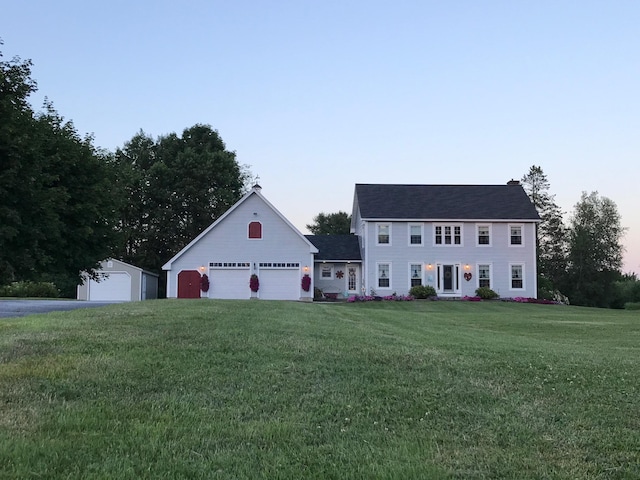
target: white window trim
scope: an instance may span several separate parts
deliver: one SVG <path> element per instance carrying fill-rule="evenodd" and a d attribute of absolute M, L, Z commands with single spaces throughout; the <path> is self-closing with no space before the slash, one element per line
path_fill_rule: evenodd
<path fill-rule="evenodd" d="M 493 267 L 492 263 L 482 262 L 484 263 L 477 263 L 476 266 L 476 273 L 477 271 L 476 280 L 476 287 L 480 289 L 480 266 L 483 265 L 487 265 L 489 268 L 489 288 L 493 289 L 494 282 L 493 281 Z"/>
<path fill-rule="evenodd" d="M 411 247 L 422 247 L 424 244 L 424 224 L 422 223 L 409 223 L 407 227 L 408 237 L 407 242 L 408 240 L 408 246 Z M 420 243 L 414 244 L 411 243 L 411 227 L 420 227 L 420 235 L 421 239 Z"/>
<path fill-rule="evenodd" d="M 520 248 L 525 246 L 524 224 L 508 224 L 508 229 L 507 233 L 508 237 L 508 245 L 509 247 Z M 519 244 L 512 244 L 511 241 L 511 228 L 513 227 L 520 227 L 521 237 L 521 243 Z"/>
<path fill-rule="evenodd" d="M 464 230 L 463 223 L 452 223 L 446 222 L 444 223 L 434 223 L 432 228 L 433 230 L 433 246 L 437 248 L 448 247 L 452 247 L 459 248 L 464 246 Z M 446 243 L 436 244 L 436 227 L 442 227 L 442 233 L 443 241 L 444 243 L 444 227 L 452 227 L 452 242 L 453 242 L 455 235 L 454 236 L 455 227 L 460 227 L 460 244 L 450 243 L 452 244 L 444 244 Z"/>
<path fill-rule="evenodd" d="M 475 237 L 476 241 L 476 246 L 481 247 L 491 247 L 492 245 L 493 236 L 492 231 L 492 224 L 486 223 L 479 223 L 477 224 L 476 225 L 476 233 Z M 480 227 L 488 227 L 489 235 L 489 243 L 487 244 L 481 244 L 479 241 L 479 231 Z"/>
<path fill-rule="evenodd" d="M 320 266 L 320 271 L 319 280 L 324 281 L 334 280 L 335 277 L 334 266 L 335 265 L 331 264 L 322 263 Z M 328 267 L 330 270 L 331 276 L 329 277 L 324 277 L 323 274 L 323 269 Z"/>
<path fill-rule="evenodd" d="M 509 290 L 514 291 L 522 291 L 526 290 L 526 281 L 525 268 L 525 264 L 521 262 L 513 262 L 509 264 L 508 276 L 509 286 Z M 512 282 L 513 279 L 512 274 L 512 266 L 520 266 L 522 271 L 522 288 L 512 288 Z"/>
<path fill-rule="evenodd" d="M 392 263 L 390 262 L 380 261 L 382 262 L 376 262 L 376 269 L 375 286 L 376 284 L 375 290 L 381 289 L 386 290 L 391 290 L 392 288 Z M 389 286 L 387 287 L 380 287 L 379 284 L 379 271 L 380 265 L 386 265 L 388 266 L 388 270 Z"/>
<path fill-rule="evenodd" d="M 392 244 L 392 224 L 389 222 L 381 222 L 375 224 L 375 233 L 376 245 L 379 246 L 384 246 L 384 247 L 393 245 Z M 387 243 L 379 243 L 379 228 L 382 226 L 388 226 L 388 230 L 389 242 Z"/>
<path fill-rule="evenodd" d="M 420 262 L 409 262 L 408 265 L 408 289 L 412 288 L 411 281 L 413 280 L 412 271 L 412 265 L 419 265 L 420 267 L 420 275 L 421 285 L 425 285 L 424 274 L 424 264 Z"/>

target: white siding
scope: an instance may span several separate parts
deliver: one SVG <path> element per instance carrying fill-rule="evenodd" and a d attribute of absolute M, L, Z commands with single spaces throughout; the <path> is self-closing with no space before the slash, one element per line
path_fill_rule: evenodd
<path fill-rule="evenodd" d="M 365 284 L 368 293 L 372 287 L 380 296 L 391 293 L 406 294 L 411 286 L 408 271 L 410 263 L 420 263 L 425 266 L 424 278 L 426 284 L 436 287 L 436 265 L 461 265 L 460 296 L 473 296 L 477 287 L 477 264 L 492 264 L 492 288 L 502 297 L 524 296 L 529 297 L 536 297 L 535 234 L 535 224 L 523 222 L 480 222 L 484 224 L 491 223 L 491 246 L 478 246 L 476 239 L 476 221 L 464 222 L 435 222 L 439 224 L 462 224 L 462 246 L 450 245 L 434 245 L 434 222 L 424 223 L 423 246 L 409 246 L 409 233 L 408 224 L 413 222 L 393 222 L 391 246 L 384 245 L 376 246 L 376 222 L 367 222 L 362 233 L 368 241 L 365 247 Z M 510 289 L 510 264 L 524 264 L 525 289 L 517 291 Z M 377 289 L 377 270 L 375 266 L 380 263 L 391 263 L 391 287 L 387 289 Z M 523 224 L 523 246 L 509 246 L 509 225 L 514 223 Z M 464 279 L 464 273 L 471 273 L 471 280 Z"/>

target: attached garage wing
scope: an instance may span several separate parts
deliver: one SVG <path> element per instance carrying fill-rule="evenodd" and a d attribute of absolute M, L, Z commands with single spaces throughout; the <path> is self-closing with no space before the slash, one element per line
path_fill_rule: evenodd
<path fill-rule="evenodd" d="M 131 301 L 131 276 L 125 272 L 109 272 L 111 273 L 101 275 L 101 281 L 97 283 L 94 279 L 89 281 L 89 290 L 88 299 L 92 301 Z"/>

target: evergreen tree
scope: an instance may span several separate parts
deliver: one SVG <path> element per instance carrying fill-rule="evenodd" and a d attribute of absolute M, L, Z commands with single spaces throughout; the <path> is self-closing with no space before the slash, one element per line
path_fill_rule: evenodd
<path fill-rule="evenodd" d="M 541 220 L 536 230 L 537 236 L 537 244 L 538 274 L 547 282 L 539 282 L 542 284 L 551 282 L 551 288 L 557 287 L 564 277 L 567 261 L 567 232 L 562 219 L 562 212 L 555 202 L 555 196 L 549 193 L 550 184 L 541 167 L 533 165 L 522 179 L 523 187 L 537 210 Z"/>

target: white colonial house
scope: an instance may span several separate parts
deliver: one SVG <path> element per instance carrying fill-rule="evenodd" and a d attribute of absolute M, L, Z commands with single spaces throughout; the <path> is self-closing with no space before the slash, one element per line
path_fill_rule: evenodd
<path fill-rule="evenodd" d="M 479 286 L 488 286 L 502 297 L 536 297 L 536 278 L 535 227 L 540 218 L 519 182 L 511 181 L 504 185 L 412 185 L 356 184 L 353 205 L 351 235 L 303 235 L 265 198 L 257 185 L 217 220 L 163 266 L 167 273 L 167 297 L 186 298 L 312 300 L 315 287 L 332 296 L 371 293 L 379 295 L 406 294 L 413 285 L 432 285 L 441 297 L 472 296 Z M 250 290 L 250 278 L 253 274 L 258 278 L 259 286 L 255 293 Z"/>
<path fill-rule="evenodd" d="M 502 297 L 536 297 L 536 225 L 540 220 L 535 208 L 518 182 L 512 180 L 505 185 L 412 185 L 356 184 L 352 217 L 352 232 L 359 238 L 364 272 L 364 289 L 369 293 L 373 290 L 379 295 L 406 294 L 413 285 L 431 285 L 441 297 L 473 296 L 478 287 L 490 287 Z"/>

